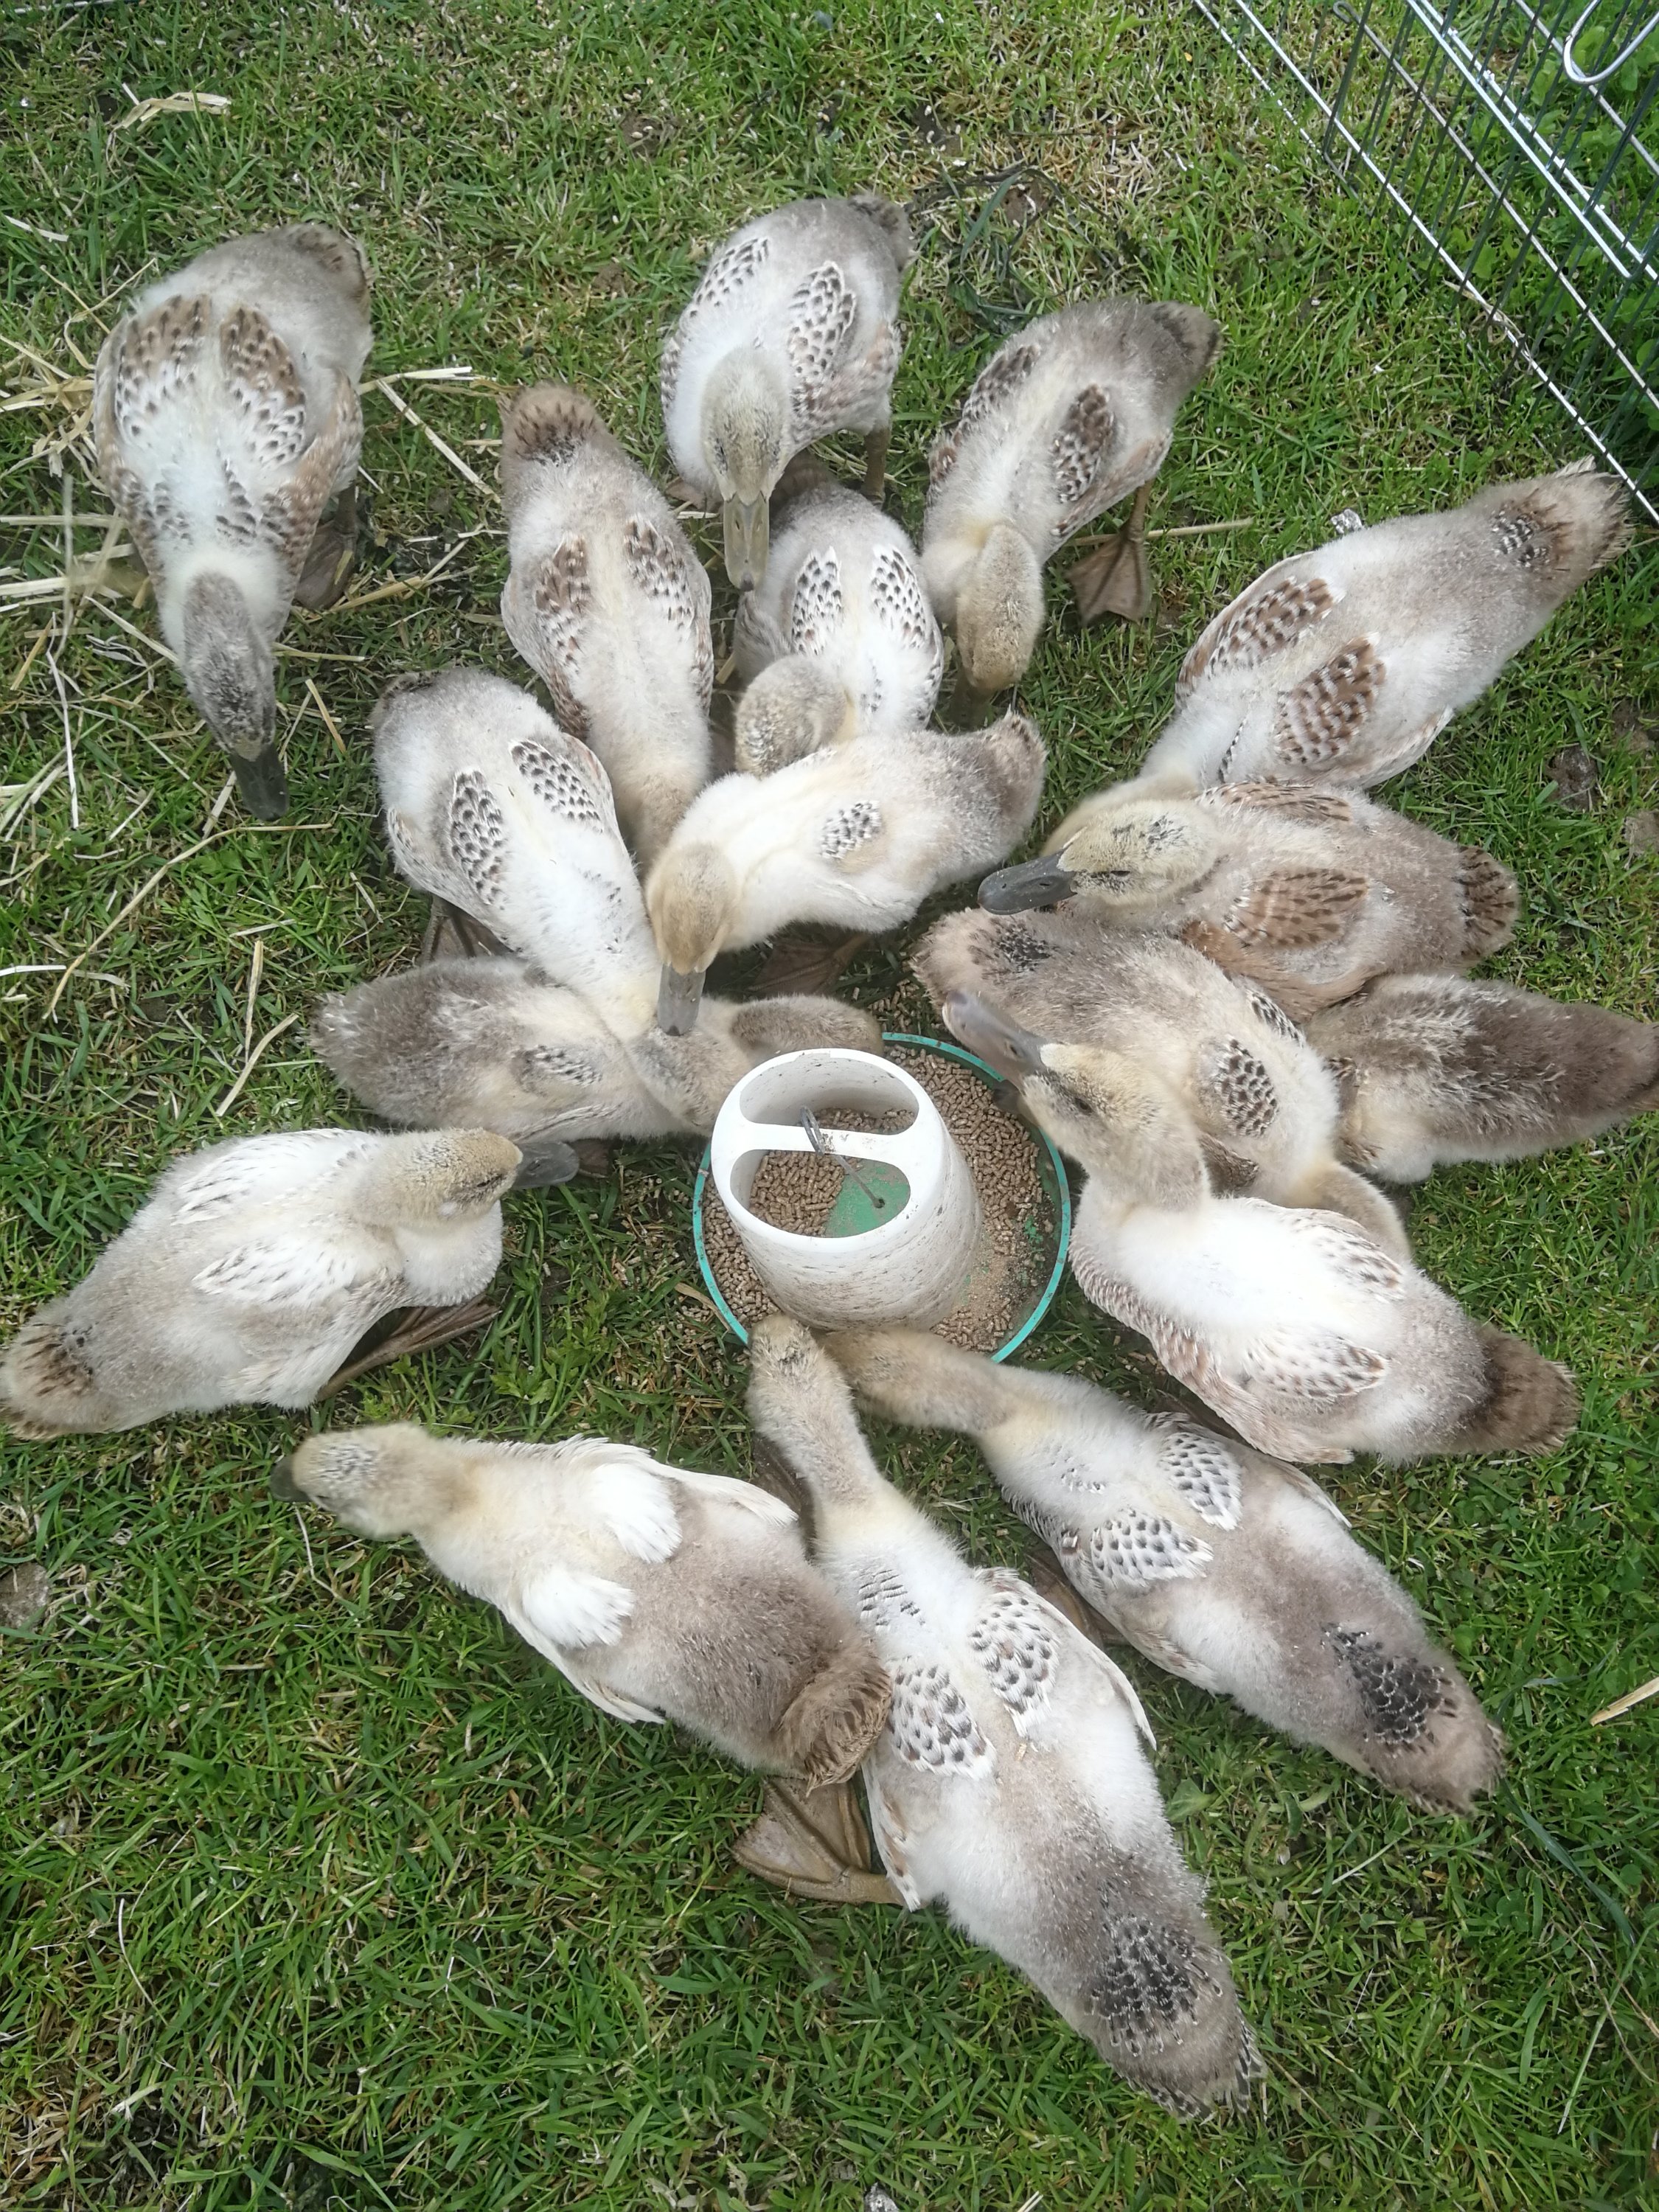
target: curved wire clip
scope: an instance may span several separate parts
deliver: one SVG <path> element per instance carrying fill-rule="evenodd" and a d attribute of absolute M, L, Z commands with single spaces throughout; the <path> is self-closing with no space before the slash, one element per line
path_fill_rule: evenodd
<path fill-rule="evenodd" d="M 1601 0 L 1590 0 L 1563 43 L 1562 56 L 1565 75 L 1575 83 L 1591 88 L 1599 87 L 1615 74 L 1659 26 L 1659 13 L 1656 13 L 1609 64 L 1592 73 L 1583 70 L 1573 58 L 1573 49 L 1579 36 Z"/>

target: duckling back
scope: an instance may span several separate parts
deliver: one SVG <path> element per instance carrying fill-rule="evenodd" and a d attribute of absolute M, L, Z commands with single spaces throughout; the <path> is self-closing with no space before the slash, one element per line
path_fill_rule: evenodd
<path fill-rule="evenodd" d="M 1192 790 L 1211 783 L 1323 779 L 1369 787 L 1417 760 L 1456 710 L 1479 696 L 1580 584 L 1622 550 L 1631 533 L 1624 486 L 1582 462 L 1552 476 L 1489 487 L 1463 506 L 1443 514 L 1408 516 L 1355 532 L 1269 568 L 1209 623 L 1182 663 L 1175 710 L 1136 779 L 1150 789 Z"/>
<path fill-rule="evenodd" d="M 1437 1165 L 1460 1160 L 1516 1158 L 1583 1140 L 1659 1104 L 1659 1028 L 1588 1003 L 1563 1003 L 1499 981 L 1430 975 L 1382 978 L 1360 997 L 1321 1013 L 1309 1025 L 1310 1042 L 1338 1071 L 1343 1101 L 1342 1139 L 1349 1159 L 1394 1182 L 1420 1181 Z"/>

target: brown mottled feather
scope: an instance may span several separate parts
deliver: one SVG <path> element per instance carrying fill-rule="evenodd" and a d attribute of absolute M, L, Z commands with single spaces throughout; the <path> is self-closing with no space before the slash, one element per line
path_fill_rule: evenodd
<path fill-rule="evenodd" d="M 1277 871 L 1258 879 L 1229 919 L 1228 929 L 1242 945 L 1303 949 L 1325 943 L 1340 934 L 1365 899 L 1370 887 L 1365 877 L 1331 868 L 1298 868 Z"/>
<path fill-rule="evenodd" d="M 1327 767 L 1340 761 L 1354 745 L 1381 693 L 1386 671 L 1371 637 L 1355 639 L 1285 693 L 1276 703 L 1274 723 L 1274 742 L 1280 758 L 1297 767 Z"/>

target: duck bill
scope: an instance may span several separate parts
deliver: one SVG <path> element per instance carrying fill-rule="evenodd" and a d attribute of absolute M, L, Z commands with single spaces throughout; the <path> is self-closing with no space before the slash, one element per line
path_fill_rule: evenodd
<path fill-rule="evenodd" d="M 268 743 L 256 753 L 249 756 L 228 749 L 242 804 L 255 818 L 272 821 L 284 815 L 289 799 L 283 765 L 274 743 Z"/>
<path fill-rule="evenodd" d="M 732 495 L 723 502 L 725 562 L 730 581 L 739 590 L 757 586 L 764 580 L 769 546 L 769 523 L 768 502 L 765 497 L 746 501 Z"/>
<path fill-rule="evenodd" d="M 272 1498 L 283 1502 L 297 1502 L 302 1500 L 305 1494 L 294 1478 L 292 1458 L 285 1455 L 274 1467 L 269 1478 L 269 1492 Z"/>
<path fill-rule="evenodd" d="M 659 1028 L 667 1036 L 678 1037 L 689 1035 L 696 1025 L 707 970 L 682 973 L 665 963 L 661 969 L 657 1017 Z"/>
<path fill-rule="evenodd" d="M 523 1158 L 510 1188 L 518 1191 L 557 1186 L 573 1179 L 579 1170 L 580 1160 L 574 1146 L 557 1139 L 526 1140 Z"/>
<path fill-rule="evenodd" d="M 958 1042 L 1006 1079 L 1018 1084 L 1042 1070 L 1045 1040 L 1003 1017 L 971 994 L 958 992 L 947 995 L 942 1008 L 943 1019 Z"/>
<path fill-rule="evenodd" d="M 1063 866 L 1060 855 L 1042 857 L 999 871 L 987 877 L 979 885 L 978 900 L 982 909 L 1003 915 L 1057 904 L 1073 896 L 1077 887 L 1075 877 Z"/>

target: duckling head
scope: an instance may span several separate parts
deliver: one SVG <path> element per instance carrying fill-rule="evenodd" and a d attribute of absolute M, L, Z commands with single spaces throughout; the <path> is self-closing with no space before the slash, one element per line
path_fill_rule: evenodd
<path fill-rule="evenodd" d="M 723 853 L 713 845 L 690 843 L 670 847 L 655 865 L 647 884 L 647 913 L 662 963 L 657 1023 L 668 1036 L 687 1036 L 696 1022 L 706 975 L 737 918 L 741 891 L 736 873 Z"/>
<path fill-rule="evenodd" d="M 458 1468 L 452 1451 L 416 1424 L 397 1423 L 311 1436 L 273 1469 L 269 1483 L 272 1497 L 289 1503 L 308 1500 L 320 1505 L 359 1534 L 382 1540 L 419 1531 L 453 1502 Z"/>
<path fill-rule="evenodd" d="M 485 1130 L 447 1130 L 410 1133 L 385 1139 L 356 1197 L 353 1209 L 366 1222 L 392 1228 L 459 1224 L 486 1214 L 515 1184 L 524 1158 L 519 1146 L 505 1137 Z"/>
<path fill-rule="evenodd" d="M 739 589 L 757 586 L 764 580 L 769 542 L 769 499 L 787 461 L 787 392 L 757 346 L 735 349 L 716 364 L 705 386 L 702 411 L 702 446 L 722 502 L 726 566 L 730 581 Z"/>
<path fill-rule="evenodd" d="M 963 688 L 981 701 L 1015 684 L 1028 666 L 1042 627 L 1044 606 L 1041 559 L 1024 535 L 1007 524 L 994 526 L 963 576 L 957 592 L 954 631 Z"/>
<path fill-rule="evenodd" d="M 1197 1134 L 1177 1096 L 1162 1081 L 1121 1051 L 1055 1042 L 1024 1030 L 969 993 L 949 994 L 941 1011 L 947 1025 L 961 1042 L 1020 1088 L 1026 1111 L 1054 1146 L 1126 1201 L 1173 1211 L 1190 1206 L 1208 1192 L 1208 1179 Z"/>
<path fill-rule="evenodd" d="M 245 803 L 260 818 L 273 818 L 283 812 L 287 797 L 282 767 L 274 745 L 276 708 L 272 653 L 253 622 L 247 601 L 234 577 L 208 570 L 192 579 L 183 599 L 179 658 L 182 674 L 191 698 L 232 760 Z"/>
<path fill-rule="evenodd" d="M 773 662 L 755 677 L 740 699 L 735 716 L 734 753 L 738 771 L 763 776 L 854 732 L 854 714 L 851 697 L 818 659 L 796 653 Z"/>
<path fill-rule="evenodd" d="M 1083 895 L 1087 904 L 1113 918 L 1133 918 L 1152 913 L 1210 874 L 1218 857 L 1214 838 L 1195 811 L 1176 803 L 1135 796 L 1085 811 L 1079 826 L 1058 851 L 998 872 L 981 883 L 980 904 L 991 913 L 1009 914 Z"/>

